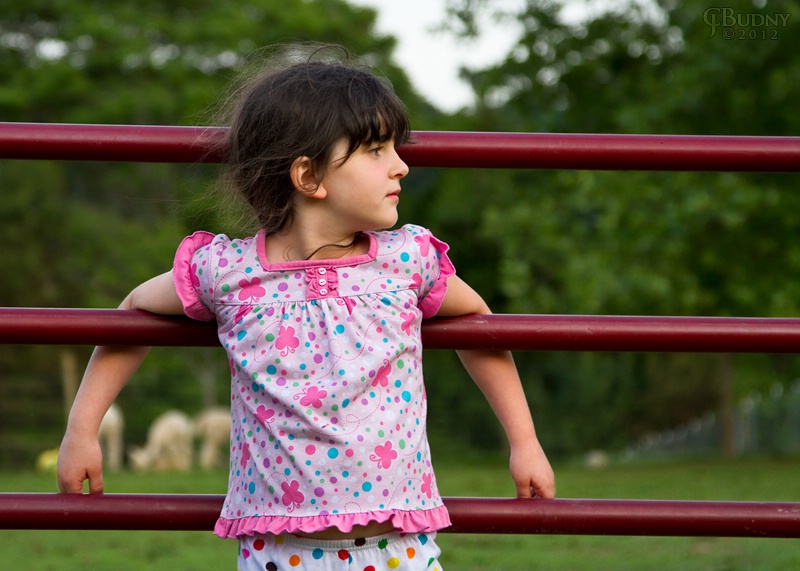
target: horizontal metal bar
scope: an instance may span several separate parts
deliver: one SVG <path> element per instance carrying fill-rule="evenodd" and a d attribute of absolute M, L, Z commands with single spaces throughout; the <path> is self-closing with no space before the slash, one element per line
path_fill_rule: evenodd
<path fill-rule="evenodd" d="M 158 346 L 219 346 L 219 341 L 213 324 L 195 321 L 185 317 L 162 316 L 137 310 L 10 307 L 0 309 L 0 344 L 79 345 L 135 345 Z"/>
<path fill-rule="evenodd" d="M 499 168 L 670 171 L 700 171 L 739 172 L 752 171 L 775 172 L 800 172 L 800 137 L 745 137 L 721 136 L 524 133 L 450 132 L 415 132 L 418 144 L 402 147 L 403 158 L 414 166 L 429 166 Z"/>
<path fill-rule="evenodd" d="M 672 536 L 761 537 L 800 538 L 800 503 L 566 499 L 542 500 L 449 497 L 444 499 L 453 523 L 445 532 L 460 533 Z M 0 498 L 0 529 L 173 530 L 207 531 L 212 529 L 223 504 L 223 495 L 107 494 L 99 495 L 17 493 L 1 493 Z"/>
<path fill-rule="evenodd" d="M 7 123 L 0 123 L 0 158 L 13 159 L 41 159 L 66 160 L 194 163 L 199 162 L 220 162 L 223 156 L 216 150 L 220 137 L 224 135 L 224 129 L 199 127 L 123 125 L 28 123 Z"/>
<path fill-rule="evenodd" d="M 800 353 L 800 318 L 775 318 L 556 315 L 493 314 L 430 319 L 423 322 L 422 337 L 425 347 L 432 349 L 479 349 L 563 351 L 702 352 Z M 0 344 L 85 345 L 215 346 L 219 344 L 214 325 L 180 317 L 159 316 L 136 310 L 47 308 L 0 308 Z"/>
<path fill-rule="evenodd" d="M 561 169 L 617 170 L 800 172 L 800 137 L 586 134 L 414 131 L 411 144 L 401 147 L 400 154 L 411 166 L 426 167 Z M 224 127 L 202 127 L 28 123 L 0 123 L 0 158 L 111 161 L 170 162 L 220 162 L 224 158 L 218 143 L 225 133 Z"/>
<path fill-rule="evenodd" d="M 800 353 L 800 318 L 753 318 L 729 317 L 660 316 L 568 315 L 494 314 L 490 315 L 473 315 L 454 318 L 435 318 L 423 323 L 423 343 L 427 348 L 492 349 L 552 351 L 692 352 L 707 352 Z"/>
<path fill-rule="evenodd" d="M 165 495 L 157 494 L 94 494 L 90 495 L 43 493 L 0 493 L 0 529 L 42 529 L 65 530 L 70 529 L 113 530 L 212 530 L 223 504 L 224 496 L 218 495 L 186 494 Z"/>

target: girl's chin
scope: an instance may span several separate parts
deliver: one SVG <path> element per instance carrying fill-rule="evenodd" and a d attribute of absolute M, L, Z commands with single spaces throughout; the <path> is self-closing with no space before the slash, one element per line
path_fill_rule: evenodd
<path fill-rule="evenodd" d="M 373 228 L 369 228 L 368 230 L 378 231 L 388 229 L 394 227 L 397 223 L 399 219 L 399 214 L 395 211 L 392 215 L 383 216 L 380 220 L 376 220 Z"/>

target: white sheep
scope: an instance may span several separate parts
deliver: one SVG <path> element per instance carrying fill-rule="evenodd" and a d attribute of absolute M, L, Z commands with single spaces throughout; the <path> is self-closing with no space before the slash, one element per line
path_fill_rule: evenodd
<path fill-rule="evenodd" d="M 155 420 L 149 429 L 146 447 L 130 449 L 129 456 L 132 467 L 137 470 L 145 470 L 150 469 L 160 471 L 176 470 L 185 471 L 190 470 L 192 466 L 193 427 L 188 416 L 181 411 L 173 410 L 164 413 Z"/>
<path fill-rule="evenodd" d="M 223 446 L 227 447 L 230 442 L 231 416 L 229 409 L 219 407 L 202 410 L 195 419 L 195 431 L 201 442 L 199 460 L 200 466 L 204 469 L 211 469 L 220 465 L 220 451 Z"/>
<path fill-rule="evenodd" d="M 112 403 L 102 420 L 99 429 L 98 436 L 103 452 L 106 467 L 112 471 L 118 471 L 122 468 L 123 456 L 123 434 L 124 422 L 122 412 L 118 405 Z"/>

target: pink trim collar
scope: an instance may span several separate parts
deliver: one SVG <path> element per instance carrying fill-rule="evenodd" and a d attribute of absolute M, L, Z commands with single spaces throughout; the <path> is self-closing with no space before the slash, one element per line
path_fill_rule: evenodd
<path fill-rule="evenodd" d="M 378 246 L 377 240 L 373 234 L 369 232 L 364 232 L 369 240 L 369 248 L 367 253 L 357 256 L 345 258 L 326 259 L 316 260 L 302 260 L 276 263 L 274 264 L 270 263 L 266 253 L 266 231 L 260 230 L 256 235 L 257 252 L 263 268 L 269 271 L 294 270 L 322 267 L 330 268 L 335 267 L 351 267 L 374 260 L 377 254 Z"/>

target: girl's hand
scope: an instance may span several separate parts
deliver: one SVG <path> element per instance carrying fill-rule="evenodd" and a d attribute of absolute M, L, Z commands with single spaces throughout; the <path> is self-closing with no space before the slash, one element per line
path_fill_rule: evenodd
<path fill-rule="evenodd" d="M 104 488 L 102 472 L 102 453 L 98 438 L 74 436 L 67 432 L 60 447 L 58 457 L 57 474 L 59 490 L 63 493 L 82 493 L 84 488 L 84 481 L 88 480 L 88 489 L 90 493 L 102 493 Z"/>
<path fill-rule="evenodd" d="M 554 473 L 540 443 L 536 440 L 529 444 L 512 448 L 510 459 L 510 471 L 517 489 L 517 498 L 532 498 L 551 499 L 555 497 L 555 482 Z"/>

